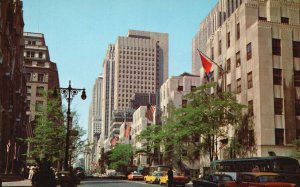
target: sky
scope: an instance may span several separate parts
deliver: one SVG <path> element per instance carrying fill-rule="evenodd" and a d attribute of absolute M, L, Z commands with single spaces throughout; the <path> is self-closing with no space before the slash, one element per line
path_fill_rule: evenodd
<path fill-rule="evenodd" d="M 25 25 L 24 31 L 43 33 L 49 50 L 51 61 L 57 64 L 60 82 L 60 87 L 67 87 L 70 79 L 73 88 L 85 88 L 87 93 L 87 99 L 83 101 L 80 97 L 80 94 L 74 98 L 71 104 L 71 110 L 77 111 L 80 117 L 79 124 L 87 131 L 89 106 L 91 101 L 92 88 L 97 77 L 102 74 L 102 65 L 107 50 L 108 44 L 115 43 L 118 36 L 126 36 L 129 29 L 157 32 L 169 33 L 169 77 L 178 75 L 184 72 L 191 73 L 192 65 L 192 40 L 199 28 L 200 22 L 206 17 L 213 7 L 217 4 L 218 0 L 23 0 L 23 14 Z"/>

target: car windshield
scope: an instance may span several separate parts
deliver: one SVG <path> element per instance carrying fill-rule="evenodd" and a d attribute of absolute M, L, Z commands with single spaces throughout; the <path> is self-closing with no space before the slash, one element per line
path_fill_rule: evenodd
<path fill-rule="evenodd" d="M 140 173 L 136 172 L 131 174 L 137 176 L 142 175 Z"/>
<path fill-rule="evenodd" d="M 263 176 L 258 176 L 257 179 L 257 181 L 262 183 L 267 182 L 274 182 L 278 181 L 278 176 L 274 175 L 261 175 Z"/>
<path fill-rule="evenodd" d="M 234 180 L 230 177 L 232 176 L 223 176 L 215 175 L 214 177 L 213 175 L 213 180 L 214 182 L 223 181 L 230 181 Z"/>

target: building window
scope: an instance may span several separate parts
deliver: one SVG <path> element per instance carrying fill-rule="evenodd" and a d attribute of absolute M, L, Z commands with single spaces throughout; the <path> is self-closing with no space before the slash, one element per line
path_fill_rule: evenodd
<path fill-rule="evenodd" d="M 43 53 L 41 52 L 39 52 L 39 58 L 43 58 Z"/>
<path fill-rule="evenodd" d="M 31 73 L 26 73 L 26 81 L 31 81 Z"/>
<path fill-rule="evenodd" d="M 276 128 L 275 131 L 275 145 L 283 145 L 284 143 L 284 129 L 282 129 Z"/>
<path fill-rule="evenodd" d="M 289 24 L 289 18 L 285 17 L 281 17 L 281 23 Z"/>
<path fill-rule="evenodd" d="M 294 85 L 295 87 L 299 87 L 300 85 L 300 71 L 294 71 Z"/>
<path fill-rule="evenodd" d="M 187 100 L 183 99 L 185 100 L 182 100 L 182 107 L 185 108 L 186 108 L 187 104 Z"/>
<path fill-rule="evenodd" d="M 249 116 L 253 116 L 254 112 L 253 109 L 253 100 L 249 100 L 251 101 L 248 101 L 248 112 Z"/>
<path fill-rule="evenodd" d="M 40 86 L 38 86 L 36 92 L 36 96 L 39 97 L 43 96 L 44 91 L 44 87 Z"/>
<path fill-rule="evenodd" d="M 230 57 L 228 60 L 227 58 L 226 65 L 226 72 L 229 73 L 230 73 L 231 67 L 231 62 Z"/>
<path fill-rule="evenodd" d="M 179 91 L 183 91 L 183 86 L 178 86 L 177 90 Z"/>
<path fill-rule="evenodd" d="M 238 79 L 237 80 L 237 93 L 241 93 L 241 78 L 240 78 Z"/>
<path fill-rule="evenodd" d="M 43 105 L 43 101 L 36 101 L 36 105 L 35 110 L 38 112 L 42 111 Z"/>
<path fill-rule="evenodd" d="M 44 74 L 38 74 L 38 82 L 44 82 Z"/>
<path fill-rule="evenodd" d="M 249 72 L 247 75 L 247 77 L 248 89 L 252 88 L 253 86 L 252 73 L 253 72 Z"/>
<path fill-rule="evenodd" d="M 300 58 L 300 42 L 298 41 L 293 41 L 293 57 Z"/>
<path fill-rule="evenodd" d="M 239 40 L 240 38 L 240 23 L 237 23 L 237 27 L 236 30 L 237 28 L 236 33 L 236 39 Z"/>
<path fill-rule="evenodd" d="M 295 115 L 300 116 L 300 99 L 296 99 L 295 102 Z"/>
<path fill-rule="evenodd" d="M 215 81 L 214 78 L 214 71 L 210 72 L 210 76 L 209 74 L 211 80 L 209 81 L 214 82 Z"/>
<path fill-rule="evenodd" d="M 214 60 L 214 48 L 212 46 L 211 51 L 211 59 Z"/>
<path fill-rule="evenodd" d="M 267 18 L 265 17 L 259 17 L 259 20 L 262 21 L 267 21 Z"/>
<path fill-rule="evenodd" d="M 280 39 L 277 39 L 273 38 L 272 41 L 272 54 L 275 55 L 281 55 L 281 44 Z"/>
<path fill-rule="evenodd" d="M 231 84 L 228 84 L 227 86 L 227 90 L 225 91 L 231 92 Z"/>
<path fill-rule="evenodd" d="M 191 91 L 195 91 L 196 90 L 196 86 L 191 86 Z"/>
<path fill-rule="evenodd" d="M 236 54 L 236 67 L 239 67 L 241 65 L 240 52 L 239 50 Z"/>
<path fill-rule="evenodd" d="M 222 53 L 222 42 L 223 41 L 219 40 L 218 50 L 218 54 L 221 55 Z"/>
<path fill-rule="evenodd" d="M 282 115 L 283 111 L 283 99 L 281 98 L 274 98 L 274 111 L 275 115 Z"/>
<path fill-rule="evenodd" d="M 273 84 L 276 85 L 282 85 L 282 70 L 280 69 L 275 69 L 274 67 L 273 72 Z"/>
<path fill-rule="evenodd" d="M 230 32 L 228 32 L 227 35 L 227 48 L 231 47 L 230 46 Z"/>
<path fill-rule="evenodd" d="M 247 60 L 251 59 L 252 57 L 252 48 L 251 43 L 252 42 L 248 43 L 246 48 L 247 54 Z"/>
<path fill-rule="evenodd" d="M 26 86 L 26 88 L 27 96 L 31 96 L 31 86 Z"/>

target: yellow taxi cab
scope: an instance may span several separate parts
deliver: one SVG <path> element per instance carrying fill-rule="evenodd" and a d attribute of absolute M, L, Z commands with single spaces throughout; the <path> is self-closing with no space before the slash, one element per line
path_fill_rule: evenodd
<path fill-rule="evenodd" d="M 153 183 L 151 184 L 155 183 L 159 183 L 160 179 L 160 177 L 161 177 L 165 174 L 162 172 L 158 172 L 157 171 L 153 172 L 151 175 L 147 175 L 144 177 L 144 181 L 147 183 Z"/>
<path fill-rule="evenodd" d="M 186 183 L 190 182 L 188 181 L 190 180 L 186 177 L 182 175 L 179 175 L 175 172 L 173 172 L 173 185 L 179 185 L 184 187 Z M 160 177 L 159 184 L 162 185 L 163 185 L 168 183 L 168 177 L 167 175 L 163 175 L 165 176 Z"/>

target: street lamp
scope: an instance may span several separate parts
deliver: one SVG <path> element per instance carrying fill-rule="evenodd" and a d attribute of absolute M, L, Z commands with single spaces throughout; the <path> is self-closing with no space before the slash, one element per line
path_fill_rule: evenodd
<path fill-rule="evenodd" d="M 71 81 L 69 81 L 69 86 L 66 88 L 56 88 L 54 91 L 54 96 L 57 96 L 57 90 L 62 94 L 67 101 L 68 105 L 67 114 L 67 124 L 66 141 L 65 154 L 64 165 L 64 169 L 67 170 L 68 168 L 69 149 L 70 130 L 70 125 L 72 117 L 71 116 L 70 105 L 73 98 L 74 97 L 80 92 L 82 91 L 82 93 L 81 97 L 84 101 L 86 98 L 86 93 L 84 88 L 82 89 L 72 88 L 71 85 Z"/>

